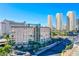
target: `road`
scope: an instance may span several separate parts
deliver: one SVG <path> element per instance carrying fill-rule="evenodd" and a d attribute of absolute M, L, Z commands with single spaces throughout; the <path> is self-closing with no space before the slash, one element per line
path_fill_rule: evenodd
<path fill-rule="evenodd" d="M 66 39 L 58 42 L 56 42 L 46 47 L 40 51 L 36 52 L 35 55 L 40 56 L 47 56 L 60 53 L 63 52 L 61 51 L 65 49 L 66 45 L 68 45 L 71 41 L 67 39 Z"/>

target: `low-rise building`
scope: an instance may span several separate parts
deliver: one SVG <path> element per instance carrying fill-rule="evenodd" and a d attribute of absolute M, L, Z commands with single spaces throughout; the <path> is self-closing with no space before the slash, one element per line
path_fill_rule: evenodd
<path fill-rule="evenodd" d="M 31 40 L 32 41 L 39 41 L 37 40 L 42 41 L 44 41 L 45 39 L 45 41 L 50 39 L 50 28 L 48 27 L 40 27 L 39 39 L 38 37 L 38 39 L 35 37 L 39 36 L 36 34 L 39 32 L 36 32 L 36 27 L 32 27 L 22 26 L 12 26 L 12 31 L 13 35 L 12 33 L 13 38 L 17 43 L 20 42 L 25 42 L 29 43 L 27 42 Z"/>
<path fill-rule="evenodd" d="M 0 31 L 1 33 L 0 34 L 3 35 L 3 33 L 9 34 L 13 37 L 11 38 L 14 39 L 16 43 L 20 43 L 27 42 L 28 44 L 28 41 L 31 41 L 29 40 L 34 41 L 48 40 L 50 37 L 50 28 L 48 27 L 41 27 L 41 25 L 39 24 L 25 24 L 25 22 L 23 22 L 21 23 L 12 21 L 4 20 L 4 21 L 0 23 L 1 24 L 0 27 Z"/>
<path fill-rule="evenodd" d="M 2 22 L 0 22 L 0 36 L 2 36 L 5 32 L 6 34 L 6 23 Z"/>
<path fill-rule="evenodd" d="M 40 27 L 40 41 L 46 40 L 45 41 L 49 40 L 51 36 L 50 31 L 51 31 L 49 27 Z"/>
<path fill-rule="evenodd" d="M 12 37 L 17 43 L 21 42 L 19 43 L 23 42 L 27 42 L 27 44 L 29 40 L 33 41 L 34 39 L 34 27 L 30 27 L 22 26 L 12 26 Z"/>

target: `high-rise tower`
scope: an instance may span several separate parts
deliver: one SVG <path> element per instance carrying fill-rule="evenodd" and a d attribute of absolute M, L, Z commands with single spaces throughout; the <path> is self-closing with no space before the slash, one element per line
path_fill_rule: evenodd
<path fill-rule="evenodd" d="M 51 31 L 53 30 L 52 23 L 52 19 L 51 15 L 48 15 L 48 27 L 50 27 Z"/>
<path fill-rule="evenodd" d="M 68 19 L 67 25 L 68 23 L 67 27 L 68 31 L 72 31 L 76 29 L 76 22 L 75 15 L 73 11 L 68 11 L 67 16 L 67 21 Z"/>
<path fill-rule="evenodd" d="M 62 29 L 62 13 L 57 13 L 56 16 L 56 29 L 57 31 L 61 31 Z"/>

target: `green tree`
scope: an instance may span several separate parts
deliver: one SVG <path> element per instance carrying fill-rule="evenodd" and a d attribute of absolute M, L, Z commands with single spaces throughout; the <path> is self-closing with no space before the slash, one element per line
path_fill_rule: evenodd
<path fill-rule="evenodd" d="M 8 55 L 11 51 L 11 46 L 9 45 L 5 45 L 5 46 L 0 48 L 0 56 L 4 56 Z"/>
<path fill-rule="evenodd" d="M 8 34 L 4 34 L 3 38 L 4 36 L 4 40 L 5 38 L 7 40 L 7 44 L 12 45 L 12 46 L 15 45 L 15 40 L 12 40 L 11 36 Z"/>
<path fill-rule="evenodd" d="M 51 35 L 55 36 L 59 33 L 56 32 L 52 32 Z"/>
<path fill-rule="evenodd" d="M 11 52 L 11 48 L 12 46 L 8 44 L 4 46 L 4 48 L 5 52 L 10 53 Z"/>
<path fill-rule="evenodd" d="M 11 39 L 9 34 L 5 34 L 4 36 L 4 40 L 5 39 L 8 41 Z"/>
<path fill-rule="evenodd" d="M 12 46 L 16 45 L 15 44 L 15 40 L 9 40 L 8 44 Z"/>
<path fill-rule="evenodd" d="M 3 47 L 0 47 L 0 54 L 1 56 L 5 56 L 11 53 L 12 51 L 12 45 L 14 44 L 13 39 L 12 41 L 10 35 L 6 34 L 4 35 L 3 36 L 5 40 L 6 38 L 7 42 Z"/>
<path fill-rule="evenodd" d="M 3 50 L 2 46 L 1 48 L 0 46 L 0 56 L 3 56 L 4 55 Z"/>

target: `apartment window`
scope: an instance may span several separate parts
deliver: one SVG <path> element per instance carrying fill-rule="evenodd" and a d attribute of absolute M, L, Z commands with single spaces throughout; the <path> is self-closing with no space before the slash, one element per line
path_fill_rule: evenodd
<path fill-rule="evenodd" d="M 30 37 L 34 37 L 34 35 L 29 35 Z"/>
<path fill-rule="evenodd" d="M 43 35 L 39 35 L 42 37 L 43 37 Z"/>

